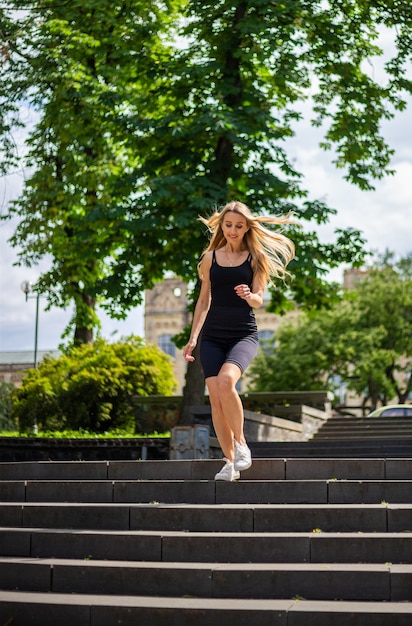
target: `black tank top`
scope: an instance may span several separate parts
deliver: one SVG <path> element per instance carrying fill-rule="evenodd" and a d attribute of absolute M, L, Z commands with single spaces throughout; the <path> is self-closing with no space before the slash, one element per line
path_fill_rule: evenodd
<path fill-rule="evenodd" d="M 220 266 L 217 262 L 214 250 L 210 270 L 211 292 L 211 305 L 203 329 L 203 337 L 208 338 L 234 339 L 244 337 L 258 332 L 254 312 L 248 303 L 237 295 L 234 289 L 235 285 L 246 284 L 252 289 L 253 273 L 251 265 L 251 255 L 239 266 L 230 267 Z"/>

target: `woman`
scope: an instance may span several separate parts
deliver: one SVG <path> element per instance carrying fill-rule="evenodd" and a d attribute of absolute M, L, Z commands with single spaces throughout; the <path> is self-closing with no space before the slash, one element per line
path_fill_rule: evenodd
<path fill-rule="evenodd" d="M 271 277 L 284 278 L 286 274 L 286 266 L 294 258 L 294 244 L 286 236 L 266 228 L 262 223 L 279 224 L 291 223 L 291 219 L 265 216 L 254 216 L 245 204 L 233 200 L 219 212 L 215 212 L 209 219 L 199 218 L 208 227 L 212 234 L 209 244 L 204 251 L 198 266 L 199 276 L 202 282 L 200 295 L 195 308 L 190 338 L 182 353 L 187 361 L 194 361 L 192 354 L 201 331 L 200 355 L 209 394 L 214 428 L 224 455 L 225 465 L 215 476 L 215 480 L 233 481 L 240 477 L 240 471 L 248 469 L 252 464 L 250 451 L 245 440 L 243 406 L 236 389 L 237 382 L 256 354 L 258 346 L 258 333 L 253 309 L 262 306 L 264 291 Z"/>

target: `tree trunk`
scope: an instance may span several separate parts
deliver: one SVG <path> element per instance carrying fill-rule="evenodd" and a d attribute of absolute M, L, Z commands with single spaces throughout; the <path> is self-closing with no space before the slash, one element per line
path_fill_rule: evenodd
<path fill-rule="evenodd" d="M 369 395 L 371 399 L 371 410 L 373 410 L 377 408 L 379 399 L 379 389 L 377 386 L 369 376 L 368 389 Z"/>
<path fill-rule="evenodd" d="M 199 356 L 199 343 L 198 343 L 193 353 L 195 361 L 188 363 L 185 385 L 183 392 L 183 398 L 179 421 L 179 425 L 188 425 L 193 423 L 193 416 L 189 408 L 194 405 L 203 405 L 205 392 L 205 382 L 204 375 Z"/>
<path fill-rule="evenodd" d="M 75 345 L 86 344 L 84 343 L 92 344 L 93 342 L 93 330 L 89 328 L 82 327 L 76 326 L 74 337 L 74 341 Z"/>
<path fill-rule="evenodd" d="M 398 392 L 398 402 L 402 404 L 406 403 L 409 396 L 409 394 L 412 388 L 412 373 L 409 373 L 404 390 Z"/>
<path fill-rule="evenodd" d="M 94 325 L 93 322 L 95 315 L 95 309 L 96 299 L 82 292 L 78 302 L 76 302 L 76 323 L 74 337 L 74 344 L 77 345 L 88 343 L 89 344 L 93 344 L 93 329 Z"/>

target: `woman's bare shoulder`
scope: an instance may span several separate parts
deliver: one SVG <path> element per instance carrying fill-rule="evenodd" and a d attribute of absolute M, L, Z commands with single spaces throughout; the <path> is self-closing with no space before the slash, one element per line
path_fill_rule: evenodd
<path fill-rule="evenodd" d="M 212 262 L 213 252 L 211 251 L 207 251 L 203 256 L 199 264 L 199 275 L 203 282 L 204 281 L 209 279 L 209 273 L 211 266 Z"/>
<path fill-rule="evenodd" d="M 201 263 L 202 267 L 210 267 L 211 263 L 212 263 L 213 253 L 215 251 L 209 250 L 211 251 L 206 252 L 202 258 Z"/>

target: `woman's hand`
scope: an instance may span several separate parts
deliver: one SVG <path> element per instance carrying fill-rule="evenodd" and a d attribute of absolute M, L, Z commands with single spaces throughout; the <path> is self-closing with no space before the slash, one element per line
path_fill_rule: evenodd
<path fill-rule="evenodd" d="M 251 295 L 251 291 L 248 285 L 246 284 L 241 284 L 234 287 L 236 294 L 241 298 L 245 300 L 247 300 Z"/>
<path fill-rule="evenodd" d="M 188 343 L 183 350 L 183 355 L 186 360 L 186 361 L 193 362 L 195 359 L 192 355 L 193 350 L 195 349 L 196 345 L 197 342 L 193 341 L 189 341 Z"/>

